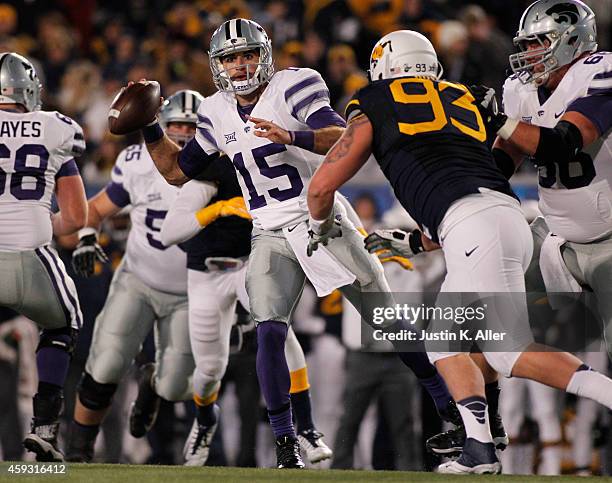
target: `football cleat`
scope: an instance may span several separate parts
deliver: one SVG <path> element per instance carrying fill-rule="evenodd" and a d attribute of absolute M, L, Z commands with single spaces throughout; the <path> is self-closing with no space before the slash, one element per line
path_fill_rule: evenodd
<path fill-rule="evenodd" d="M 332 451 L 323 440 L 323 434 L 315 429 L 313 428 L 298 433 L 297 438 L 300 446 L 306 453 L 309 462 L 313 464 L 330 458 L 334 455 Z"/>
<path fill-rule="evenodd" d="M 138 378 L 138 394 L 136 399 L 131 406 L 129 418 L 129 430 L 131 435 L 136 438 L 140 438 L 146 435 L 155 423 L 159 410 L 161 399 L 155 392 L 152 386 L 152 379 L 155 369 L 155 363 L 148 363 L 140 367 L 140 372 Z"/>
<path fill-rule="evenodd" d="M 461 454 L 466 437 L 465 429 L 463 425 L 430 437 L 426 442 L 426 448 L 430 453 L 448 457 L 455 457 Z M 496 415 L 494 418 L 490 419 L 490 426 L 491 432 L 496 449 L 503 451 L 509 444 L 509 439 L 506 433 L 500 416 Z"/>
<path fill-rule="evenodd" d="M 210 426 L 204 426 L 199 424 L 197 419 L 195 419 L 191 430 L 184 447 L 183 453 L 185 466 L 204 466 L 208 458 L 211 443 L 217 427 L 217 423 Z M 216 416 L 215 420 L 218 420 L 219 408 L 215 403 L 213 410 Z"/>
<path fill-rule="evenodd" d="M 465 443 L 463 452 L 457 460 L 447 462 L 440 465 L 435 472 L 446 474 L 497 474 L 501 473 L 501 464 L 497 457 L 495 447 L 493 443 L 483 443 L 472 438 L 468 438 Z"/>
<path fill-rule="evenodd" d="M 59 422 L 38 425 L 33 422 L 31 434 L 27 435 L 23 442 L 25 449 L 36 454 L 36 461 L 43 462 L 64 462 L 64 457 L 62 453 L 58 448 L 57 438 L 59 427 Z"/>
<path fill-rule="evenodd" d="M 301 458 L 300 453 L 300 447 L 297 438 L 291 435 L 287 435 L 276 438 L 277 468 L 282 469 L 289 468 L 300 469 L 305 467 L 304 463 Z"/>

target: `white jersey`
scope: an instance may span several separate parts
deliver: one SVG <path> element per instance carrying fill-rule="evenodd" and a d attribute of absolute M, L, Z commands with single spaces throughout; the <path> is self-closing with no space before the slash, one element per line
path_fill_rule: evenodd
<path fill-rule="evenodd" d="M 177 246 L 167 247 L 161 243 L 160 233 L 162 224 L 180 189 L 167 183 L 157 170 L 144 144 L 130 146 L 121 152 L 112 171 L 112 180 L 106 189 L 109 198 L 118 206 L 133 206 L 130 212 L 131 228 L 128 238 L 124 260 L 125 268 L 147 285 L 157 290 L 175 294 L 185 294 L 187 289 L 186 254 Z"/>
<path fill-rule="evenodd" d="M 567 240 L 582 243 L 590 242 L 612 233 L 612 139 L 609 128 L 599 139 L 584 149 L 566 169 L 559 169 L 558 165 L 552 164 L 539 168 L 539 206 L 551 231 Z M 597 96 L 609 96 L 612 91 L 612 52 L 598 52 L 580 60 L 570 67 L 558 86 L 548 98 L 532 83 L 523 85 L 516 75 L 507 79 L 504 85 L 503 101 L 505 113 L 512 118 L 543 127 L 552 128 L 575 100 L 590 97 L 597 103 Z M 583 113 L 589 119 L 588 112 Z"/>
<path fill-rule="evenodd" d="M 52 236 L 51 201 L 55 188 L 56 179 L 62 176 L 79 174 L 74 159 L 82 154 L 85 148 L 85 143 L 81 127 L 73 120 L 55 111 L 50 112 L 40 111 L 21 113 L 0 110 L 0 251 L 20 251 L 33 250 L 50 243 Z"/>
<path fill-rule="evenodd" d="M 306 195 L 309 181 L 324 157 L 295 146 L 271 143 L 268 139 L 255 137 L 252 121 L 245 122 L 238 111 L 237 102 L 233 94 L 218 92 L 202 101 L 198 110 L 199 119 L 196 140 L 207 154 L 220 151 L 228 155 L 239 174 L 238 179 L 255 227 L 267 230 L 274 230 L 293 225 L 308 218 Z M 324 106 L 329 106 L 329 93 L 326 85 L 319 73 L 309 68 L 290 68 L 274 74 L 251 113 L 253 117 L 269 120 L 287 130 L 310 130 L 305 119 Z"/>

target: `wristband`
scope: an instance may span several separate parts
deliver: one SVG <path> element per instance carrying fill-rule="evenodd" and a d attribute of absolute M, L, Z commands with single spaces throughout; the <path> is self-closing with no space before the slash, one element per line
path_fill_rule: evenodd
<path fill-rule="evenodd" d="M 93 235 L 95 235 L 97 239 L 97 237 L 98 233 L 96 229 L 92 227 L 85 227 L 79 230 L 78 229 L 77 235 L 79 239 L 81 239 L 86 236 Z"/>
<path fill-rule="evenodd" d="M 422 241 L 421 232 L 419 229 L 414 229 L 409 235 L 409 244 L 411 249 L 415 255 L 425 251 Z"/>
<path fill-rule="evenodd" d="M 291 138 L 291 144 L 297 147 L 310 151 L 312 151 L 314 147 L 314 131 L 289 131 Z"/>
<path fill-rule="evenodd" d="M 156 119 L 153 123 L 146 126 L 141 129 L 141 132 L 143 136 L 144 140 L 146 144 L 151 144 L 156 142 L 160 140 L 164 136 L 164 132 L 159 124 Z"/>
<path fill-rule="evenodd" d="M 515 119 L 507 118 L 503 125 L 497 130 L 497 135 L 503 139 L 507 140 L 511 137 L 519 123 L 519 120 Z"/>

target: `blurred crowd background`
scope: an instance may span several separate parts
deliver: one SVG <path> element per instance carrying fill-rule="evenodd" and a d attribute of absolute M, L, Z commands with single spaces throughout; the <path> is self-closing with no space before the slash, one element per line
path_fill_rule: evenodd
<path fill-rule="evenodd" d="M 44 110 L 57 110 L 77 120 L 84 129 L 88 148 L 79 163 L 89 196 L 105 186 L 119 151 L 139 138 L 112 136 L 107 129 L 107 111 L 118 90 L 130 80 L 155 79 L 161 82 L 164 97 L 184 87 L 209 95 L 215 92 L 206 55 L 211 34 L 225 19 L 240 16 L 258 21 L 272 38 L 276 70 L 291 66 L 316 68 L 329 86 L 333 106 L 341 113 L 352 94 L 367 83 L 366 71 L 372 46 L 379 37 L 398 28 L 416 29 L 432 39 L 449 80 L 495 87 L 499 94 L 508 70 L 508 55 L 514 51 L 512 42 L 521 14 L 530 0 L 271 0 L 267 1 L 217 0 L 15 0 L 0 3 L 0 51 L 15 51 L 33 60 L 44 85 Z M 423 439 L 441 429 L 430 403 L 391 353 L 362 351 L 359 347 L 359 324 L 336 293 L 321 301 L 307 289 L 294 323 L 308 354 L 315 418 L 336 453 L 332 466 L 341 468 L 411 469 L 430 468 L 437 462 L 423 453 Z M 521 395 L 507 409 L 522 467 L 515 472 L 545 471 L 548 447 L 560 452 L 561 470 L 612 473 L 610 414 L 552 394 L 547 413 Z M 232 356 L 226 379 L 229 389 L 222 399 L 223 419 L 209 464 L 272 465 L 273 457 L 272 439 L 261 407 L 255 373 L 255 344 L 252 334 L 246 336 L 243 350 Z M 31 396 L 36 387 L 33 355 L 37 336 L 35 328 L 25 320 L 0 310 L 0 393 L 0 443 L 4 460 L 24 458 L 20 444 L 31 414 Z M 128 377 L 115 399 L 114 411 L 107 419 L 97 453 L 98 460 L 112 462 L 179 463 L 182 443 L 191 423 L 191 404 L 165 404 L 155 429 L 144 442 L 130 438 L 125 430 L 128 407 L 135 391 L 134 377 Z M 130 223 L 125 214 L 105 224 L 102 241 L 114 264 L 97 267 L 98 276 L 90 280 L 75 277 L 86 322 L 73 362 L 66 394 L 66 416 L 71 414 L 76 384 L 87 355 L 94 320 L 103 305 L 113 269 L 121 258 Z M 411 225 L 404 212 L 393 204 L 393 197 L 380 171 L 370 162 L 345 190 L 369 230 L 381 226 Z M 444 274 L 444 261 L 436 254 L 422 257 L 413 273 L 386 266 L 387 275 L 397 290 L 434 293 Z M 611 49 L 612 0 L 589 0 L 588 4 L 597 12 L 600 50 Z M 537 198 L 536 175 L 527 165 L 523 174 L 514 178 L 516 191 L 526 202 L 528 217 L 536 214 L 528 201 Z M 594 365 L 605 371 L 609 363 L 604 353 L 593 351 Z M 137 364 L 153 359 L 154 351 L 150 340 Z M 66 245 L 61 251 L 68 268 L 71 247 Z M 551 425 L 554 441 L 545 441 Z"/>

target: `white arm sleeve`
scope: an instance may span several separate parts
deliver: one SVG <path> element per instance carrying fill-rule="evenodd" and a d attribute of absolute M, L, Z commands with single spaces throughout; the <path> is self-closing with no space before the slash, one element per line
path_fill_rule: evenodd
<path fill-rule="evenodd" d="M 196 235 L 202 228 L 195 217 L 195 213 L 200 209 L 208 205 L 213 197 L 217 194 L 217 188 L 214 183 L 201 181 L 191 180 L 183 186 L 165 218 L 161 230 L 161 242 L 166 246 L 168 246 L 186 241 Z"/>
<path fill-rule="evenodd" d="M 335 195 L 335 200 L 340 203 L 341 206 L 346 210 L 346 214 L 347 218 L 351 221 L 355 228 L 363 228 L 363 224 L 356 212 L 346 197 L 337 191 Z"/>

